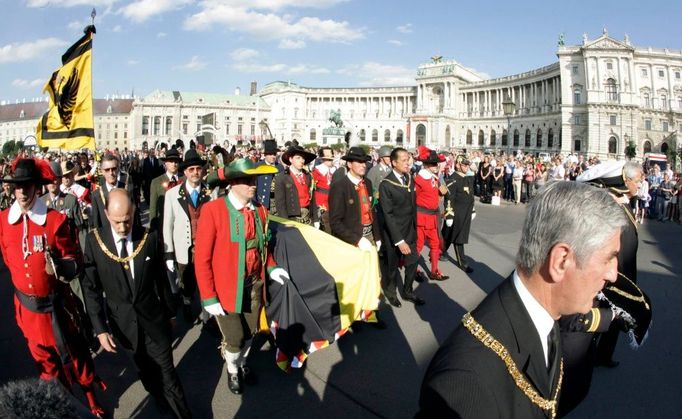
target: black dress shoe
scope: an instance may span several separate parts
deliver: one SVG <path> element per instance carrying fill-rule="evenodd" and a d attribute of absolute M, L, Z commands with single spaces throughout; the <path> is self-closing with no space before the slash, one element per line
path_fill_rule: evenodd
<path fill-rule="evenodd" d="M 234 394 L 241 394 L 243 391 L 243 386 L 241 378 L 239 373 L 233 374 L 228 373 L 228 387 L 230 391 Z"/>
<path fill-rule="evenodd" d="M 463 266 L 460 266 L 460 270 L 461 269 L 466 273 L 468 274 L 473 272 L 474 271 L 473 268 L 472 268 L 467 265 Z"/>
<path fill-rule="evenodd" d="M 401 307 L 401 302 L 395 297 L 386 297 L 387 301 L 393 306 L 399 308 Z"/>
<path fill-rule="evenodd" d="M 420 306 L 425 304 L 425 301 L 416 296 L 414 293 L 405 293 L 403 296 L 403 300 L 409 301 L 413 303 L 416 306 Z"/>
<path fill-rule="evenodd" d="M 415 281 L 419 283 L 423 283 L 425 280 L 425 276 L 423 272 L 419 271 L 418 271 L 415 276 Z"/>
<path fill-rule="evenodd" d="M 247 366 L 242 366 L 244 367 L 239 367 L 239 375 L 240 375 L 243 382 L 244 383 L 248 385 L 252 385 L 256 384 L 257 380 L 255 373 Z"/>
<path fill-rule="evenodd" d="M 619 362 L 611 359 L 607 360 L 603 360 L 597 361 L 597 366 L 609 368 L 614 368 L 618 366 L 619 364 Z"/>

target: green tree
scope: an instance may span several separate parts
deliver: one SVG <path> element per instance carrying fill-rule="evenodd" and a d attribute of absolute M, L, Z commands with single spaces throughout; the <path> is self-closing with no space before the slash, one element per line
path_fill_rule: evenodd
<path fill-rule="evenodd" d="M 636 145 L 634 141 L 630 140 L 627 145 L 625 149 L 625 154 L 628 159 L 631 160 L 636 156 L 637 152 L 637 150 Z"/>
<path fill-rule="evenodd" d="M 15 150 L 16 144 L 14 140 L 10 140 L 10 141 L 5 142 L 2 147 L 2 154 L 5 155 L 9 155 L 13 154 Z"/>

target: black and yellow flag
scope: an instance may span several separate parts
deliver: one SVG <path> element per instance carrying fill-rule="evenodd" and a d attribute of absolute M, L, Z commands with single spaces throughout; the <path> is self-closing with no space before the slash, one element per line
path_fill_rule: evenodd
<path fill-rule="evenodd" d="M 38 123 L 36 136 L 39 147 L 59 148 L 72 150 L 86 148 L 95 149 L 95 143 L 93 113 L 91 56 L 92 56 L 92 38 L 96 28 L 92 25 L 85 28 L 85 35 L 69 48 L 62 57 L 62 67 L 53 73 L 51 78 L 42 90 L 49 93 L 50 97 L 49 109 Z"/>

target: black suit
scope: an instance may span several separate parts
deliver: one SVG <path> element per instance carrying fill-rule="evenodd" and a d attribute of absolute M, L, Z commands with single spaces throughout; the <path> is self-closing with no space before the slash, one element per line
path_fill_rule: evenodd
<path fill-rule="evenodd" d="M 165 399 L 178 417 L 191 417 L 178 376 L 175 370 L 172 357 L 170 319 L 175 311 L 174 302 L 166 276 L 162 274 L 163 260 L 157 244 L 156 232 L 150 232 L 141 250 L 133 259 L 134 277 L 132 287 L 124 270 L 123 265 L 107 256 L 100 246 L 93 232 L 89 232 L 86 242 L 85 255 L 85 273 L 83 284 L 86 305 L 96 334 L 111 332 L 121 346 L 132 352 L 142 382 L 146 390 L 160 400 Z M 110 227 L 97 229 L 105 247 L 114 255 L 119 255 Z M 146 230 L 134 227 L 131 237 L 133 252 L 139 247 Z"/>
<path fill-rule="evenodd" d="M 382 233 L 384 261 L 382 268 L 382 287 L 386 298 L 395 298 L 399 273 L 398 268 L 400 259 L 404 258 L 405 273 L 404 278 L 404 291 L 408 294 L 412 294 L 412 287 L 416 272 L 419 255 L 416 249 L 416 197 L 413 180 L 409 174 L 407 184 L 403 185 L 392 170 L 382 181 L 379 186 L 379 204 L 380 210 L 378 212 Z M 403 256 L 396 244 L 403 241 L 410 247 L 411 253 Z"/>
<path fill-rule="evenodd" d="M 504 363 L 495 352 L 485 346 L 464 327 L 460 325 L 438 350 L 428 367 L 421 389 L 418 418 L 549 418 L 549 411 L 542 410 L 529 399 L 517 386 Z M 540 396 L 548 400 L 553 397 L 559 379 L 558 366 L 554 381 L 551 385 L 540 338 L 530 317 L 518 294 L 510 277 L 489 294 L 472 313 L 475 320 L 480 324 L 508 350 L 520 373 L 536 389 Z M 557 366 L 560 359 L 557 355 L 554 362 Z"/>
<path fill-rule="evenodd" d="M 145 158 L 142 164 L 142 176 L 143 174 L 142 183 L 143 195 L 146 202 L 150 202 L 150 193 L 151 181 L 155 178 L 159 176 L 165 171 L 164 166 L 156 156 L 150 156 Z"/>
<path fill-rule="evenodd" d="M 359 194 L 351 180 L 346 175 L 331 185 L 329 196 L 329 219 L 332 235 L 352 245 L 356 246 L 363 236 L 363 224 L 361 218 L 361 206 Z M 378 220 L 375 212 L 372 210 L 372 217 L 373 237 L 375 241 L 381 240 Z M 372 195 L 372 183 L 368 179 L 364 179 L 365 185 L 371 205 Z"/>

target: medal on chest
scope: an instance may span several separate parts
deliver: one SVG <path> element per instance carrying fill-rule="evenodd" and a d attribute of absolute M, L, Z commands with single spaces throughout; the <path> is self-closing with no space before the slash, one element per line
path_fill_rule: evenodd
<path fill-rule="evenodd" d="M 44 239 L 42 235 L 35 235 L 32 237 L 33 247 L 33 252 L 42 252 L 44 249 Z"/>

